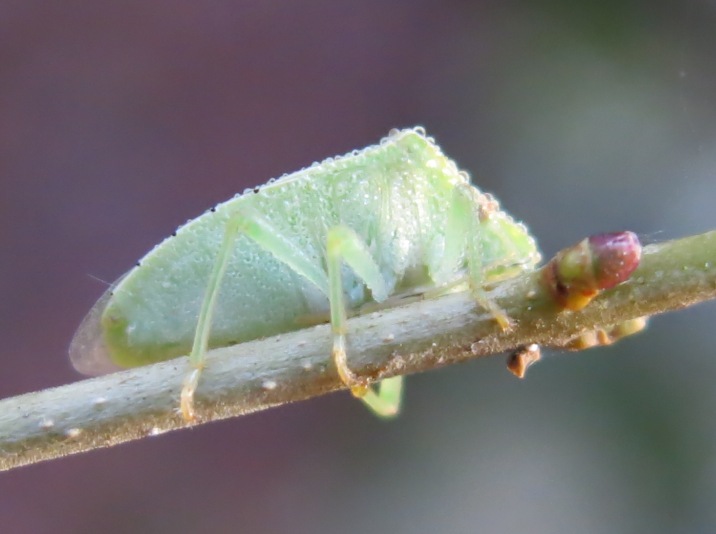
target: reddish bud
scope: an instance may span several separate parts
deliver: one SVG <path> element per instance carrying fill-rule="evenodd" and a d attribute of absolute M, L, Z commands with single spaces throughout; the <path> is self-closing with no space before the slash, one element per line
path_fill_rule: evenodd
<path fill-rule="evenodd" d="M 626 231 L 622 232 L 595 235 L 588 238 L 589 244 L 593 258 L 594 277 L 599 289 L 609 289 L 628 279 L 639 264 L 642 250 L 638 237 L 632 232 Z"/>
<path fill-rule="evenodd" d="M 637 267 L 641 257 L 641 245 L 635 233 L 626 231 L 591 236 L 568 248 L 561 250 L 543 269 L 545 283 L 558 304 L 566 309 L 577 310 L 582 309 L 602 290 L 611 288 L 628 279 Z"/>

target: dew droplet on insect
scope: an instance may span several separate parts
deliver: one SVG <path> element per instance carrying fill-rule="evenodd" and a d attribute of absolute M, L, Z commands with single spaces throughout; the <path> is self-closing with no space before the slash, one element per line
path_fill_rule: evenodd
<path fill-rule="evenodd" d="M 165 431 L 160 428 L 156 426 L 153 426 L 148 433 L 149 436 L 157 436 L 165 432 Z"/>
<path fill-rule="evenodd" d="M 307 371 L 311 370 L 313 368 L 313 364 L 309 361 L 304 361 L 302 364 L 302 368 Z"/>
<path fill-rule="evenodd" d="M 93 406 L 96 408 L 100 408 L 107 403 L 107 398 L 101 396 L 96 398 L 92 401 Z"/>
<path fill-rule="evenodd" d="M 270 391 L 276 389 L 277 385 L 276 381 L 272 380 L 264 380 L 262 383 L 262 388 L 265 390 Z"/>
<path fill-rule="evenodd" d="M 384 343 L 389 343 L 393 341 L 394 341 L 395 337 L 394 334 L 391 333 L 382 338 Z"/>

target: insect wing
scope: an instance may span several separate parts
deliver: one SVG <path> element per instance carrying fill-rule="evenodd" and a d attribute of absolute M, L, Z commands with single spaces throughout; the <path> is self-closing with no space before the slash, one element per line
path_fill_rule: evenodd
<path fill-rule="evenodd" d="M 103 328 L 101 322 L 102 316 L 108 302 L 111 298 L 115 287 L 121 281 L 122 277 L 104 292 L 101 298 L 97 301 L 85 317 L 74 335 L 69 348 L 70 359 L 74 368 L 82 374 L 94 376 L 110 373 L 122 369 L 113 362 L 105 342 Z"/>

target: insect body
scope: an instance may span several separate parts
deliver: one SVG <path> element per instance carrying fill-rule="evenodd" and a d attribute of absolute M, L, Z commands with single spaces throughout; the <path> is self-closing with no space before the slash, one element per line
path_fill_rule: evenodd
<path fill-rule="evenodd" d="M 317 164 L 241 194 L 188 222 L 151 251 L 98 301 L 76 333 L 69 352 L 76 369 L 92 375 L 106 371 L 110 362 L 117 367 L 139 366 L 190 353 L 193 370 L 186 378 L 181 403 L 185 419 L 193 418 L 193 399 L 207 348 L 223 346 L 298 329 L 304 316 L 329 315 L 334 335 L 333 358 L 342 381 L 376 413 L 387 416 L 397 413 L 400 397 L 401 377 L 384 380 L 376 390 L 350 370 L 346 355 L 346 310 L 405 294 L 468 283 L 479 303 L 489 309 L 503 326 L 509 323 L 503 312 L 484 297 L 481 289 L 485 283 L 510 276 L 533 267 L 540 257 L 528 230 L 500 209 L 494 198 L 479 191 L 421 128 L 393 131 L 377 145 Z"/>

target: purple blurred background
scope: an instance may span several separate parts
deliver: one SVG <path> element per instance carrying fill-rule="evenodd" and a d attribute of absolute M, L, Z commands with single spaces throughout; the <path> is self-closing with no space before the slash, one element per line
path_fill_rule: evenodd
<path fill-rule="evenodd" d="M 528 223 L 548 255 L 590 233 L 628 228 L 653 241 L 705 231 L 716 227 L 716 3 L 704 1 L 571 3 L 567 1 L 255 2 L 46 2 L 14 0 L 0 4 L 0 328 L 3 344 L 0 396 L 5 397 L 79 380 L 65 354 L 75 327 L 106 286 L 176 226 L 247 187 L 327 157 L 372 144 L 392 127 L 422 124 L 483 189 L 493 192 L 509 211 Z M 11 533 L 215 533 L 518 532 L 544 533 L 709 532 L 716 530 L 715 305 L 705 305 L 653 320 L 647 332 L 609 348 L 547 358 L 521 383 L 506 372 L 499 357 L 409 378 L 402 418 L 389 424 L 376 420 L 346 393 L 0 474 L 1 531 Z"/>

